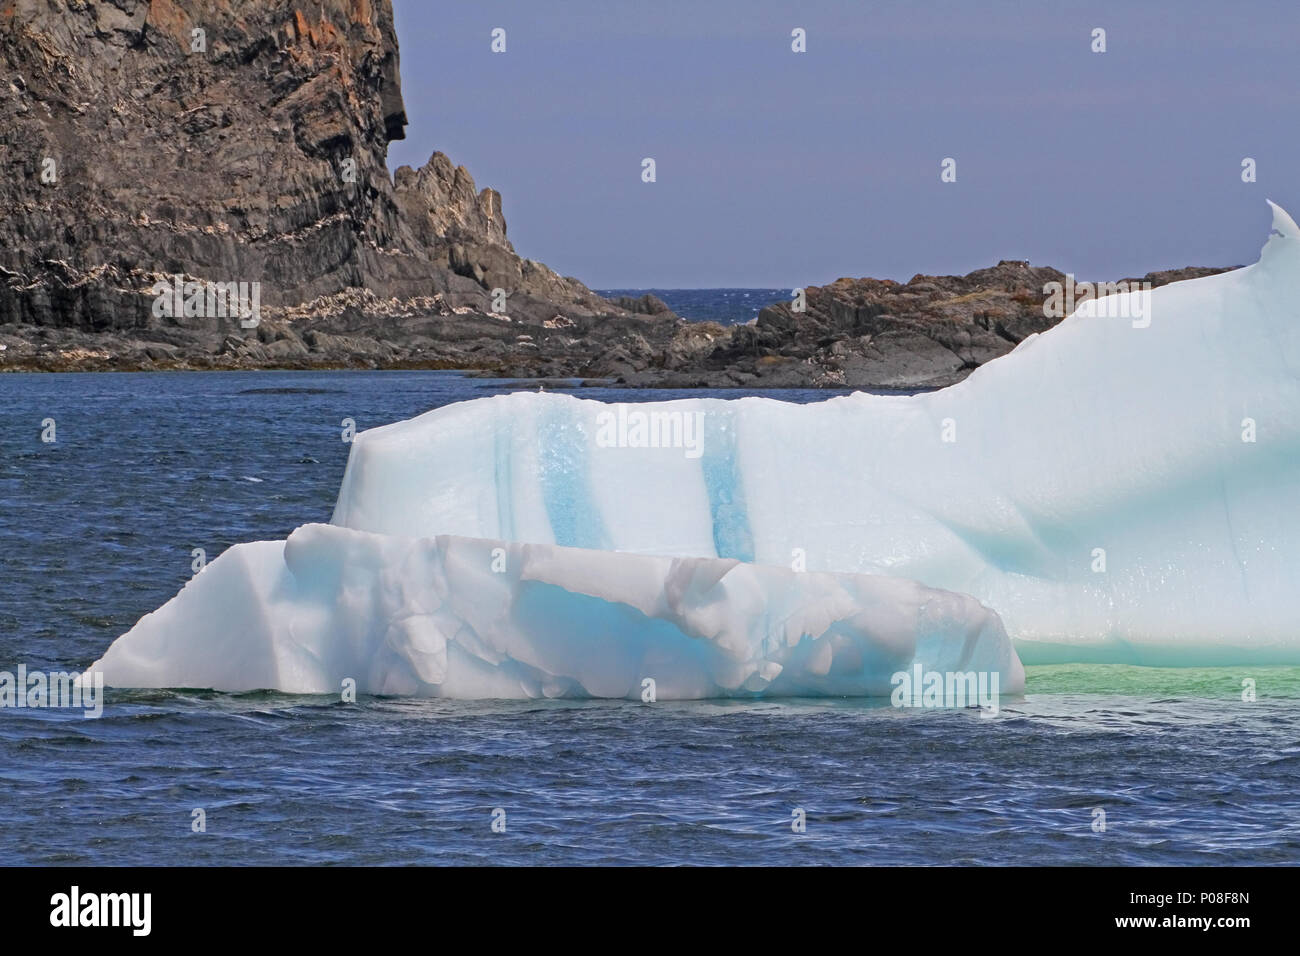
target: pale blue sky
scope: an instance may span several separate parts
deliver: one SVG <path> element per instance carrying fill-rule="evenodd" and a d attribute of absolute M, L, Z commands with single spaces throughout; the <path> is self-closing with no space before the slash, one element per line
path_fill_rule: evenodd
<path fill-rule="evenodd" d="M 793 286 L 824 283 L 843 275 L 909 278 L 917 272 L 962 273 L 1007 258 L 1025 258 L 1099 280 L 1184 265 L 1225 265 L 1254 261 L 1269 228 L 1266 196 L 1300 214 L 1300 2 L 1161 0 L 1145 2 L 867 2 L 863 0 L 479 0 L 464 4 L 395 0 L 409 138 L 390 147 L 390 166 L 423 164 L 436 149 L 500 192 L 516 251 L 597 287 Z M 940 183 L 940 161 L 957 159 L 957 183 Z M 790 52 L 792 28 L 807 29 L 807 53 Z M 1092 28 L 1107 29 L 1107 53 L 1090 52 Z M 1258 183 L 1241 182 L 1242 158 L 1258 161 Z M 641 159 L 656 159 L 658 182 L 641 183 Z M 507 30 L 507 53 L 490 52 L 494 27 Z"/>

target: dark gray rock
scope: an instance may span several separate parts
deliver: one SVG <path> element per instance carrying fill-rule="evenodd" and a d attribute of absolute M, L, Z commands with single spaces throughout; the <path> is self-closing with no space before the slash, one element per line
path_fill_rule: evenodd
<path fill-rule="evenodd" d="M 507 238 L 501 196 L 492 189 L 477 191 L 471 176 L 438 152 L 418 171 L 403 166 L 391 180 L 386 165 L 387 143 L 403 136 L 406 119 L 400 86 L 397 46 L 390 0 L 122 0 L 88 3 L 71 0 L 8 0 L 0 20 L 0 149 L 8 174 L 0 182 L 0 324 L 25 340 L 34 326 L 66 331 L 66 345 L 77 349 L 75 333 L 103 333 L 105 349 L 157 361 L 139 342 L 173 330 L 177 352 L 200 364 L 234 352 L 256 361 L 291 361 L 312 355 L 309 347 L 226 349 L 227 337 L 249 335 L 237 319 L 155 316 L 154 281 L 177 274 L 205 282 L 260 282 L 262 315 L 325 331 L 349 308 L 359 323 L 394 332 L 397 338 L 366 357 L 379 360 L 403 350 L 404 329 L 386 321 L 397 316 L 487 314 L 496 288 L 507 292 L 507 312 L 514 320 L 542 323 L 560 316 L 629 315 L 580 284 L 516 254 Z"/>
<path fill-rule="evenodd" d="M 629 312 L 637 314 L 653 315 L 670 314 L 671 310 L 661 299 L 651 293 L 647 293 L 639 298 L 627 296 L 621 296 L 611 300 L 617 305 Z"/>

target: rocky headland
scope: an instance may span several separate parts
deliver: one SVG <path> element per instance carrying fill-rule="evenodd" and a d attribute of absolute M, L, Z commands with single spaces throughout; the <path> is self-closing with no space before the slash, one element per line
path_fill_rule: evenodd
<path fill-rule="evenodd" d="M 653 296 L 612 301 L 516 252 L 507 236 L 502 198 L 438 152 L 422 168 L 387 171 L 387 147 L 407 126 L 390 0 L 0 0 L 0 152 L 9 173 L 0 183 L 0 370 L 90 370 L 312 368 L 463 368 L 487 375 L 656 386 L 926 387 L 948 384 L 1057 321 L 1044 316 L 1045 283 L 1065 278 L 1054 269 L 1007 261 L 962 277 L 917 275 L 910 282 L 847 278 L 806 292 L 806 310 L 776 302 L 747 325 L 684 322 Z M 256 290 L 253 318 L 203 290 L 242 284 Z M 1221 270 L 1199 269 L 1145 276 L 1153 285 Z"/>

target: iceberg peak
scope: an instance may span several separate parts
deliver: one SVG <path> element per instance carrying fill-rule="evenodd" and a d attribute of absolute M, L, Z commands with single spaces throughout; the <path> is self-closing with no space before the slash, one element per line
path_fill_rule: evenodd
<path fill-rule="evenodd" d="M 1270 238 L 1276 236 L 1288 239 L 1300 239 L 1300 227 L 1285 209 L 1271 200 L 1266 200 L 1272 209 L 1273 217 Z"/>

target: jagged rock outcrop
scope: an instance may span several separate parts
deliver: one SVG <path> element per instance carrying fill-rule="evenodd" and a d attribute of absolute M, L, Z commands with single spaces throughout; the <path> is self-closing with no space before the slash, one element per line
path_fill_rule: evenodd
<path fill-rule="evenodd" d="M 625 378 L 628 384 L 669 386 L 830 387 L 916 388 L 945 386 L 960 380 L 977 367 L 1010 351 L 1027 336 L 1047 330 L 1064 316 L 1045 309 L 1049 283 L 1065 283 L 1066 275 L 1051 267 L 1033 267 L 1020 260 L 1003 260 L 996 266 L 960 276 L 916 275 L 906 283 L 868 278 L 842 278 L 824 287 L 807 287 L 805 311 L 796 311 L 793 302 L 780 302 L 762 310 L 751 325 L 698 330 L 692 340 L 679 328 L 658 369 L 635 370 Z M 1153 273 L 1125 283 L 1148 282 L 1151 287 L 1225 271 L 1217 268 L 1192 268 Z"/>
<path fill-rule="evenodd" d="M 463 166 L 456 168 L 442 152 L 435 152 L 427 164 L 418 171 L 403 165 L 394 174 L 394 195 L 404 225 L 412 231 L 417 247 L 439 267 L 471 280 L 484 289 L 506 289 L 513 295 L 539 300 L 537 304 L 564 303 L 572 311 L 588 314 L 610 310 L 610 306 L 575 279 L 561 277 L 541 263 L 518 257 L 507 237 L 501 194 L 489 187 L 477 192 L 473 178 Z"/>
<path fill-rule="evenodd" d="M 658 297 L 651 293 L 647 293 L 639 298 L 620 296 L 613 300 L 616 304 L 632 313 L 651 315 L 670 313 L 671 309 Z"/>
<path fill-rule="evenodd" d="M 1032 267 L 1024 261 L 1006 260 L 963 277 L 918 275 L 906 283 L 874 279 L 841 279 L 825 287 L 807 288 L 807 310 L 797 314 L 790 303 L 779 303 L 760 312 L 754 327 L 733 346 L 738 351 L 753 350 L 779 358 L 806 361 L 823 369 L 828 379 L 845 385 L 909 386 L 950 384 L 982 364 L 1009 351 L 1028 335 L 1046 330 L 1057 321 L 1044 315 L 1044 285 L 1065 280 L 1065 275 L 1050 267 Z M 792 337 L 801 344 L 793 349 L 787 346 Z M 778 361 L 767 364 L 775 372 Z"/>
<path fill-rule="evenodd" d="M 507 290 L 509 314 L 517 321 L 545 322 L 557 316 L 628 315 L 579 283 L 516 255 L 507 238 L 499 193 L 477 191 L 469 174 L 438 153 L 419 172 L 403 167 L 392 181 L 386 166 L 387 146 L 406 126 L 390 0 L 0 0 L 0 155 L 9 174 L 0 183 L 0 326 L 41 327 L 56 341 L 102 333 L 131 333 L 182 353 L 207 348 L 215 355 L 253 336 L 231 317 L 158 317 L 150 289 L 156 279 L 177 274 L 205 282 L 260 282 L 262 312 L 271 321 L 294 309 L 292 337 L 299 342 L 318 316 L 337 314 L 341 296 L 356 321 L 376 302 L 381 313 L 419 312 L 419 302 L 438 299 L 431 315 L 490 314 L 494 287 Z"/>

